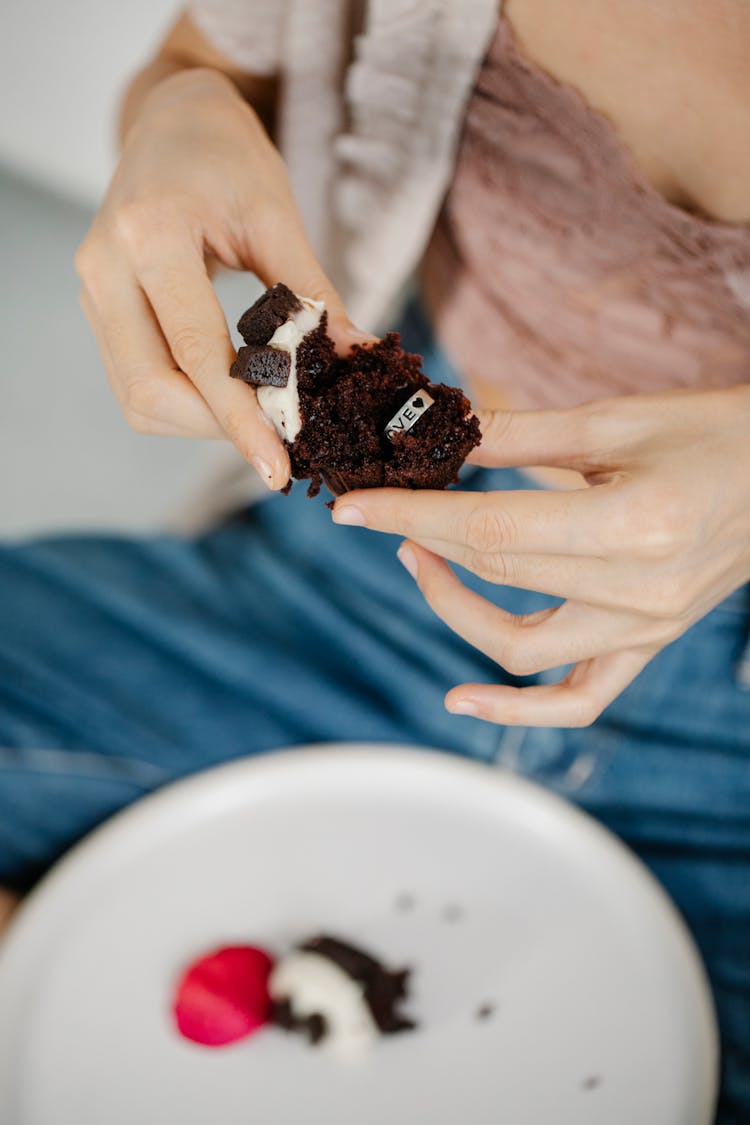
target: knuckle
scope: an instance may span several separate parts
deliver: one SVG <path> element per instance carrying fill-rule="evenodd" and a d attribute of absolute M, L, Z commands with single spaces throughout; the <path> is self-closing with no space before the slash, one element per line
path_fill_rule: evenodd
<path fill-rule="evenodd" d="M 668 559 L 674 555 L 679 548 L 679 535 L 676 529 L 665 522 L 660 520 L 648 520 L 639 527 L 637 538 L 637 542 L 640 553 L 650 558 L 659 560 Z"/>
<path fill-rule="evenodd" d="M 74 262 L 76 273 L 82 281 L 90 281 L 97 273 L 99 269 L 99 255 L 96 241 L 90 233 L 84 239 L 77 249 L 74 258 Z"/>
<path fill-rule="evenodd" d="M 472 562 L 471 569 L 483 580 L 499 585 L 507 585 L 512 584 L 513 576 L 513 568 L 508 557 L 501 554 L 489 554 L 475 550 L 472 555 Z"/>
<path fill-rule="evenodd" d="M 149 217 L 149 210 L 142 202 L 131 201 L 119 204 L 113 216 L 112 221 L 115 234 L 123 244 L 133 250 L 139 250 L 147 238 L 150 226 Z"/>
<path fill-rule="evenodd" d="M 111 222 L 116 239 L 124 246 L 136 266 L 146 266 L 150 263 L 173 232 L 178 228 L 176 215 L 184 213 L 186 205 L 177 200 L 135 199 L 120 203 L 114 212 Z"/>
<path fill-rule="evenodd" d="M 170 340 L 170 346 L 174 359 L 182 370 L 188 372 L 199 372 L 205 369 L 215 350 L 215 346 L 212 340 L 192 326 L 188 325 L 178 329 L 174 332 Z"/>
<path fill-rule="evenodd" d="M 692 591 L 690 582 L 685 575 L 667 575 L 661 577 L 653 583 L 647 596 L 645 605 L 648 615 L 672 622 L 679 622 L 686 614 L 690 606 L 692 598 Z"/>
<path fill-rule="evenodd" d="M 632 527 L 634 531 L 634 544 L 641 555 L 657 560 L 668 559 L 685 550 L 689 544 L 689 521 L 682 506 L 662 494 L 657 501 L 649 497 L 637 505 L 632 514 Z"/>
<path fill-rule="evenodd" d="M 466 537 L 469 544 L 474 550 L 490 554 L 499 552 L 513 542 L 516 536 L 516 531 L 512 518 L 500 509 L 482 504 L 473 509 L 468 516 L 466 526 Z"/>
<path fill-rule="evenodd" d="M 145 378 L 135 378 L 127 383 L 124 394 L 124 408 L 126 412 L 136 418 L 147 419 L 153 419 L 157 413 L 158 389 L 153 379 Z"/>

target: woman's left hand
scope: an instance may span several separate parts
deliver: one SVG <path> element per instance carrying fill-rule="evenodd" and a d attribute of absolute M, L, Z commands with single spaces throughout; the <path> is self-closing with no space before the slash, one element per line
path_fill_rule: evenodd
<path fill-rule="evenodd" d="M 586 482 L 572 491 L 439 492 L 386 489 L 353 492 L 337 499 L 333 519 L 407 537 L 398 554 L 434 611 L 457 633 L 512 674 L 521 677 L 572 663 L 575 667 L 559 683 L 522 687 L 465 683 L 447 694 L 447 709 L 504 724 L 576 726 L 589 725 L 659 651 L 750 578 L 750 385 L 728 390 L 666 393 L 604 400 L 561 411 L 497 412 L 480 415 L 484 441 L 469 460 L 485 466 L 557 466 L 579 470 Z M 510 615 L 466 588 L 445 561 L 457 563 L 490 582 L 537 591 L 565 599 L 561 605 L 525 617 Z"/>

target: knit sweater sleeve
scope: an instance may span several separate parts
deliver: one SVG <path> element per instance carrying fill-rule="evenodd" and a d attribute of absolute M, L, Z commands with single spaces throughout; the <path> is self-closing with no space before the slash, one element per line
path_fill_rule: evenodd
<path fill-rule="evenodd" d="M 187 10 L 200 32 L 239 69 L 258 76 L 269 76 L 278 72 L 280 66 L 284 20 L 286 15 L 287 0 L 201 0 L 190 0 Z"/>

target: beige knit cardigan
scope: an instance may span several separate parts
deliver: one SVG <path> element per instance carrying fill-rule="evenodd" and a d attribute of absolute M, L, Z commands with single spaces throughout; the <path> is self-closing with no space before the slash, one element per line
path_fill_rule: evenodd
<path fill-rule="evenodd" d="M 239 68 L 258 75 L 277 75 L 281 81 L 281 99 L 277 137 L 310 238 L 343 295 L 352 319 L 367 330 L 380 328 L 423 253 L 452 174 L 461 120 L 476 74 L 495 27 L 500 6 L 496 0 L 193 0 L 189 11 L 202 33 Z"/>

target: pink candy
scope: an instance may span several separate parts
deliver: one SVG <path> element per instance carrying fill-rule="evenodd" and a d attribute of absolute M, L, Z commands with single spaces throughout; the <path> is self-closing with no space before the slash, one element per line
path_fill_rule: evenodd
<path fill-rule="evenodd" d="M 218 949 L 196 960 L 186 969 L 177 985 L 173 1007 L 174 1016 L 180 1033 L 189 1040 L 211 1047 L 226 1045 L 251 1035 L 270 1020 L 271 1002 L 267 983 L 274 963 L 271 957 L 264 949 L 250 946 L 232 946 Z"/>

